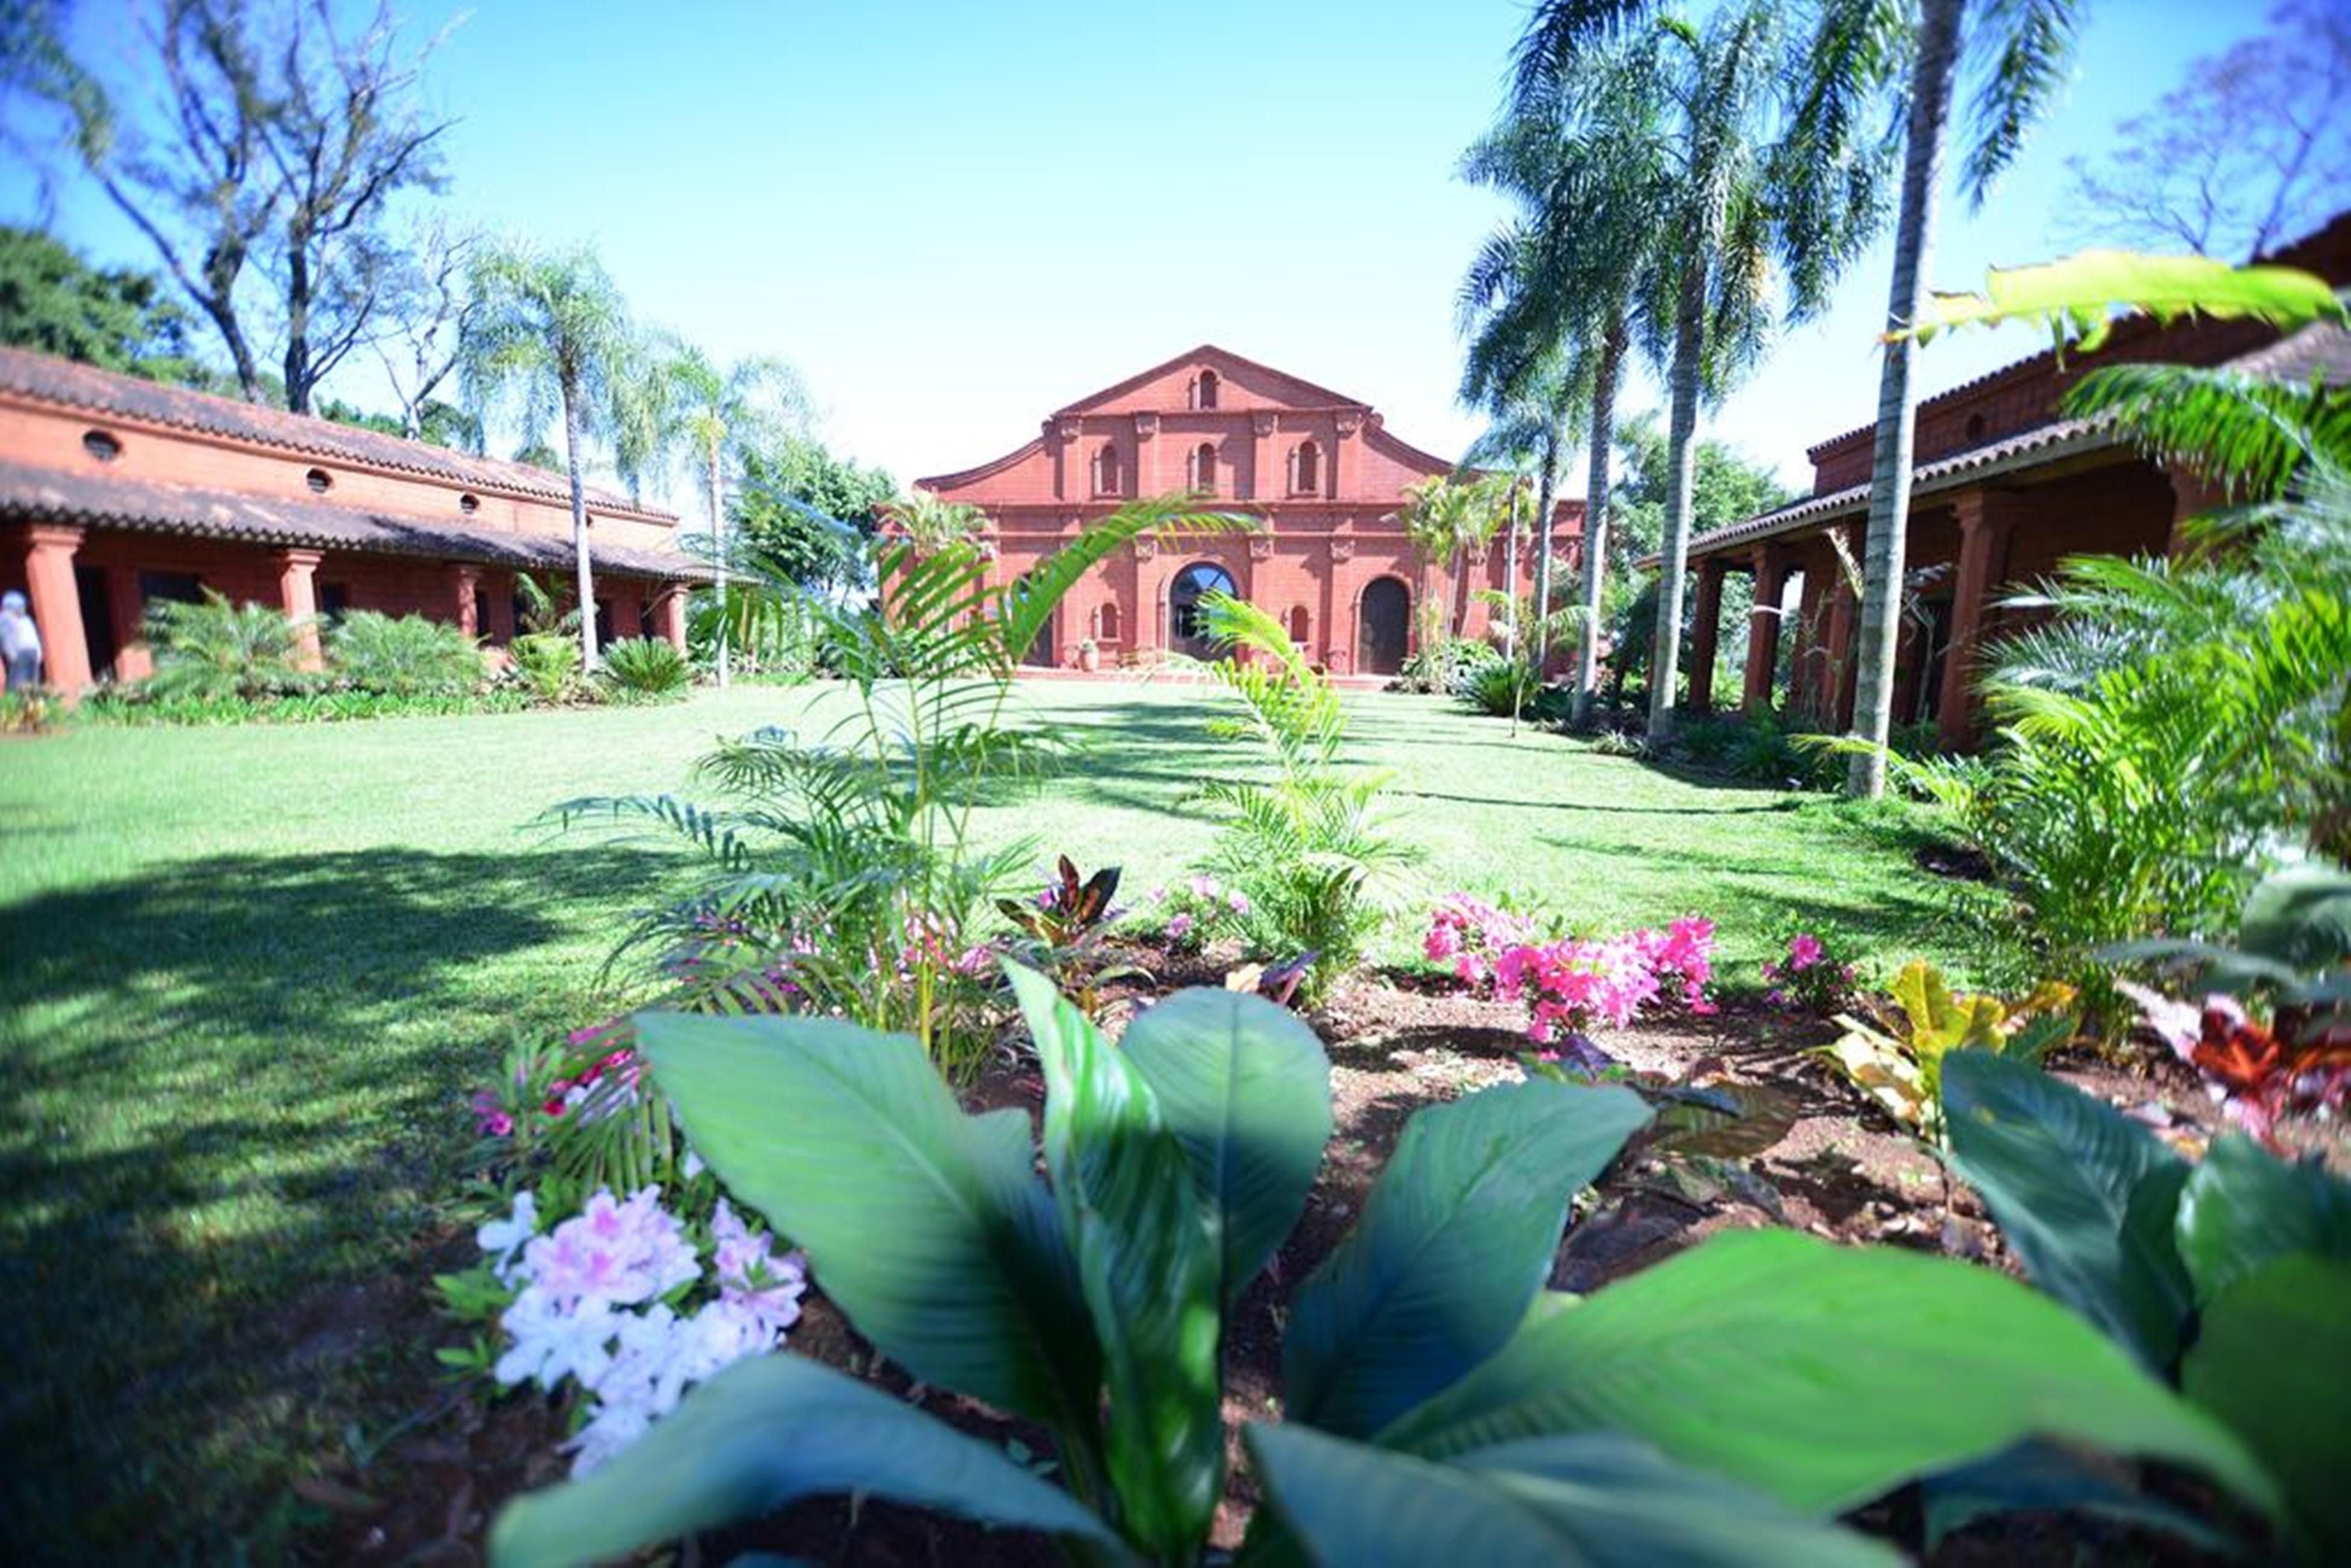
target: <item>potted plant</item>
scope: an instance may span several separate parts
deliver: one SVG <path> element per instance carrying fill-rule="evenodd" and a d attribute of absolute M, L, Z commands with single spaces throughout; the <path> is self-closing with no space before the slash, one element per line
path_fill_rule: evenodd
<path fill-rule="evenodd" d="M 1092 673 L 1099 670 L 1100 657 L 1099 646 L 1094 639 L 1089 637 L 1080 641 L 1076 648 L 1076 664 L 1081 671 Z"/>

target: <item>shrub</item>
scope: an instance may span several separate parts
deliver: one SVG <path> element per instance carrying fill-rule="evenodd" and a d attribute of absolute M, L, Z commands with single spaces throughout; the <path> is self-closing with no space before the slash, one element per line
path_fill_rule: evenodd
<path fill-rule="evenodd" d="M 94 694 L 83 706 L 84 721 L 130 726 L 215 727 L 246 723 L 299 724 L 406 716 L 428 716 L 517 711 L 529 706 L 527 694 L 508 688 L 461 693 L 431 693 L 405 696 L 355 690 L 292 693 L 251 699 L 232 695 L 213 697 L 162 696 L 137 688 Z"/>
<path fill-rule="evenodd" d="M 1488 643 L 1478 639 L 1451 638 L 1429 641 L 1406 658 L 1395 684 L 1397 689 L 1407 692 L 1459 695 L 1479 673 L 1502 662 L 1503 655 Z"/>
<path fill-rule="evenodd" d="M 209 588 L 200 602 L 161 601 L 149 608 L 148 635 L 154 651 L 155 669 L 146 686 L 158 697 L 204 700 L 233 697 L 249 700 L 316 685 L 317 678 L 299 667 L 303 641 L 312 623 L 298 622 L 275 608 L 256 603 L 235 604 Z"/>
<path fill-rule="evenodd" d="M 615 692 L 641 699 L 664 699 L 683 695 L 692 684 L 693 671 L 685 654 L 664 640 L 656 638 L 619 639 L 603 650 L 602 679 Z"/>
<path fill-rule="evenodd" d="M 761 575 L 731 586 L 752 601 L 797 596 L 859 702 L 852 717 L 814 741 L 772 727 L 720 744 L 696 768 L 728 799 L 721 810 L 669 796 L 580 799 L 555 809 L 554 821 L 654 822 L 684 837 L 708 862 L 705 876 L 685 896 L 648 911 L 622 938 L 620 953 L 649 952 L 678 1006 L 731 1011 L 805 1009 L 915 1035 L 947 1073 L 970 1073 L 992 1049 L 997 1001 L 983 978 L 990 966 L 987 925 L 1036 852 L 1028 841 L 982 852 L 970 842 L 972 810 L 1040 769 L 1060 738 L 1005 723 L 1014 669 L 1050 622 L 1055 604 L 1082 575 L 1140 534 L 1244 528 L 1239 517 L 1194 511 L 1185 500 L 1137 500 L 1092 525 L 1016 586 L 989 583 L 987 561 L 975 546 L 946 541 L 930 554 L 890 539 L 871 546 L 882 602 L 871 611 L 804 591 L 789 578 Z"/>
<path fill-rule="evenodd" d="M 825 1291 L 878 1351 L 916 1378 L 1046 1427 L 1070 1490 L 883 1391 L 799 1356 L 757 1356 L 700 1385 L 623 1457 L 559 1490 L 508 1505 L 492 1530 L 492 1561 L 507 1568 L 601 1560 L 818 1495 L 854 1492 L 1051 1534 L 1081 1561 L 1197 1563 L 1225 1486 L 1222 1346 L 1228 1315 L 1303 1211 L 1332 1127 L 1329 1061 L 1311 1030 L 1263 999 L 1220 991 L 1184 991 L 1139 1015 L 1115 1050 L 1038 975 L 1011 972 L 1046 1077 L 1041 1162 L 1022 1113 L 964 1113 L 914 1041 L 817 1019 L 643 1017 L 644 1048 L 695 1144 L 733 1193 L 806 1249 Z M 1578 1542 L 1612 1562 L 1865 1563 L 1886 1555 L 1828 1518 L 2032 1437 L 2159 1457 L 2206 1469 L 2238 1495 L 2266 1501 L 2268 1479 L 2231 1438 L 2057 1303 L 1986 1269 L 1891 1249 L 1851 1250 L 1788 1231 L 1728 1233 L 1564 1309 L 1541 1291 L 1574 1197 L 1651 1117 L 1632 1091 L 1535 1081 L 1491 1088 L 1413 1116 L 1349 1237 L 1294 1292 L 1286 1313 L 1280 1426 L 1251 1424 L 1242 1436 L 1265 1494 L 1248 1549 L 1252 1561 L 1548 1561 Z"/>
<path fill-rule="evenodd" d="M 2342 1486 L 2341 1467 L 2351 1416 L 2351 1186 L 2316 1162 L 2284 1164 L 2241 1135 L 2221 1136 L 2193 1167 L 2152 1131 L 2113 1107 L 2018 1061 L 1972 1049 L 1948 1057 L 1944 1071 L 1951 1165 L 1981 1196 L 2032 1281 L 2101 1330 L 2152 1375 L 2175 1384 L 2189 1402 L 2227 1427 L 2267 1467 L 2285 1501 L 2286 1554 L 2310 1562 L 2342 1562 L 2351 1551 L 2351 1497 Z M 2063 1460 L 2039 1480 L 2045 1497 L 2051 1479 L 2089 1496 L 2096 1480 Z"/>
<path fill-rule="evenodd" d="M 509 653 L 517 675 L 536 698 L 543 702 L 559 702 L 573 695 L 578 686 L 581 655 L 579 644 L 572 633 L 562 632 L 540 632 L 517 635 L 509 644 Z"/>
<path fill-rule="evenodd" d="M 1826 1018 L 1855 1006 L 1858 967 L 1850 957 L 1843 936 L 1813 921 L 1792 922 L 1783 935 L 1782 956 L 1763 962 L 1760 974 L 1769 988 L 1765 998 L 1769 1004 Z"/>
<path fill-rule="evenodd" d="M 395 695 L 467 693 L 482 683 L 485 669 L 475 640 L 455 625 L 414 614 L 395 618 L 373 612 L 359 611 L 345 614 L 332 629 L 328 650 L 331 673 L 360 690 Z"/>
<path fill-rule="evenodd" d="M 1511 716 L 1522 714 L 1540 718 L 1552 716 L 1556 710 L 1549 686 L 1540 673 L 1520 663 L 1498 659 L 1467 672 L 1454 692 L 1476 711 L 1492 716 Z"/>
<path fill-rule="evenodd" d="M 49 727 L 56 722 L 59 707 L 54 695 L 44 688 L 33 687 L 0 690 L 0 734 L 26 735 L 38 733 Z"/>
<path fill-rule="evenodd" d="M 1472 987 L 1490 986 L 1498 998 L 1526 1002 L 1530 1012 L 1529 1038 L 1548 1046 L 1560 1035 L 1587 1061 L 1598 1057 L 1585 1037 L 1601 1025 L 1622 1029 L 1654 1004 L 1678 1004 L 1703 1014 L 1715 1010 L 1704 992 L 1712 977 L 1713 922 L 1694 917 L 1674 921 L 1664 933 L 1643 928 L 1607 941 L 1570 936 L 1545 939 L 1531 916 L 1506 910 L 1458 892 L 1438 901 L 1424 940 L 1423 954 L 1430 962 L 1448 964 L 1457 978 Z"/>
<path fill-rule="evenodd" d="M 1248 650 L 1251 662 L 1228 659 L 1212 665 L 1216 678 L 1244 706 L 1246 718 L 1212 720 L 1213 735 L 1256 740 L 1275 772 L 1271 782 L 1217 778 L 1202 783 L 1196 795 L 1226 818 L 1205 866 L 1247 901 L 1235 921 L 1254 956 L 1308 967 L 1301 994 L 1311 1003 L 1359 961 L 1365 944 L 1384 917 L 1384 881 L 1411 858 L 1410 852 L 1384 831 L 1377 810 L 1386 774 L 1349 777 L 1339 760 L 1345 736 L 1344 709 L 1329 680 L 1313 670 L 1272 615 L 1243 601 L 1215 593 L 1200 601 L 1209 636 L 1219 647 Z"/>
<path fill-rule="evenodd" d="M 2020 1001 L 2004 1002 L 1989 995 L 1954 995 L 1938 969 L 1922 959 L 1905 966 L 1890 987 L 1890 1005 L 1865 1002 L 1865 1019 L 1839 1015 L 1845 1032 L 1835 1044 L 1814 1049 L 1855 1085 L 1883 1106 L 1897 1123 L 1932 1141 L 1940 1142 L 1946 1124 L 1939 1073 L 1944 1057 L 1961 1049 L 2001 1053 L 2037 1066 L 2049 1049 L 2073 1037 L 2079 1017 L 2072 987 L 2047 981 Z"/>

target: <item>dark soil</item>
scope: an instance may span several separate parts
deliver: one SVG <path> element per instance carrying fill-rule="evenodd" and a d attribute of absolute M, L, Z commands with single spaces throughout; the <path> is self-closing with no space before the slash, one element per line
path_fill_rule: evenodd
<path fill-rule="evenodd" d="M 1852 1244 L 1889 1244 L 1952 1254 L 2008 1270 L 2015 1268 L 1972 1193 L 1947 1181 L 1937 1161 L 1805 1051 L 1833 1040 L 1835 1027 L 1732 998 L 1717 1015 L 1672 1017 L 1606 1037 L 1605 1048 L 1636 1071 L 1679 1079 L 1698 1067 L 1714 1081 L 1771 1087 L 1792 1103 L 1793 1125 L 1733 1180 L 1693 1180 L 1668 1162 L 1629 1156 L 1606 1174 L 1561 1246 L 1552 1286 L 1584 1293 L 1729 1228 L 1785 1225 Z M 1335 1134 L 1295 1232 L 1231 1315 L 1226 1351 L 1228 1427 L 1279 1413 L 1283 1302 L 1353 1226 L 1407 1117 L 1416 1109 L 1520 1076 L 1523 1011 L 1416 973 L 1378 973 L 1344 981 L 1311 1021 L 1330 1047 Z M 560 1479 L 561 1412 L 544 1399 L 519 1394 L 490 1403 L 443 1391 L 419 1396 L 417 1423 L 381 1450 L 367 1475 L 303 1483 L 301 1495 L 333 1516 L 319 1557 L 335 1563 L 467 1563 L 481 1561 L 487 1521 L 506 1499 Z M 808 1502 L 754 1527 L 687 1547 L 676 1562 L 723 1563 L 751 1548 L 837 1564 L 1021 1564 L 1058 1560 L 1041 1538 L 987 1531 L 885 1504 Z M 1933 1557 L 1937 1563 L 2199 1561 L 2170 1540 L 2091 1522 L 2023 1516 L 1957 1533 Z M 876 1354 L 813 1291 L 789 1350 L 875 1379 L 968 1433 L 1050 1454 L 1044 1434 L 943 1390 L 918 1388 Z M 2210 1135 L 2217 1117 L 2186 1073 L 2147 1056 L 2120 1064 L 2085 1056 L 2058 1062 L 2059 1075 L 2191 1141 Z M 1039 1107 L 1043 1091 L 1033 1066 L 1008 1051 L 967 1096 L 974 1108 Z M 1236 1546 L 1259 1497 L 1235 1440 L 1215 1542 Z M 1215 956 L 1150 956 L 1154 991 L 1221 981 Z M 1896 1499 L 1857 1522 L 1915 1542 L 1915 1509 Z M 432 1319 L 422 1281 L 409 1289 L 419 1330 Z M 1135 998 L 1112 994 L 1113 1027 Z M 462 1237 L 447 1263 L 465 1262 Z"/>

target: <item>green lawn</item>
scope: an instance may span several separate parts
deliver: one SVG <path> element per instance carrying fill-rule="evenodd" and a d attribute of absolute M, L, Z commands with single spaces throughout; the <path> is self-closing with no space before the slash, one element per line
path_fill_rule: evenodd
<path fill-rule="evenodd" d="M 15 1369 L 5 1405 L 11 1531 L 31 1531 L 28 1555 L 65 1555 L 75 1536 L 107 1544 L 274 1539 L 295 1518 L 285 1478 L 341 1458 L 354 1413 L 363 1446 L 397 1410 L 367 1392 L 411 1378 L 437 1326 L 414 1313 L 389 1322 L 361 1284 L 446 1237 L 468 1089 L 487 1078 L 511 1030 L 561 1030 L 627 998 L 599 993 L 599 967 L 627 914 L 683 863 L 664 848 L 532 831 L 538 811 L 571 795 L 679 788 L 708 738 L 765 723 L 821 725 L 834 694 L 742 687 L 679 706 L 202 731 L 90 728 L 0 749 L 0 1036 L 10 1069 L 0 1133 L 0 1343 Z M 1397 824 L 1426 851 L 1428 890 L 1536 891 L 1578 923 L 1612 928 L 1696 912 L 1716 916 L 1731 966 L 1750 970 L 1777 913 L 1799 907 L 1896 948 L 1947 957 L 1945 899 L 1911 864 L 1894 820 L 1761 791 L 1708 787 L 1421 698 L 1353 698 L 1362 760 L 1392 769 Z M 1030 716 L 1084 735 L 1085 760 L 1034 798 L 982 813 L 987 836 L 1032 835 L 1089 866 L 1118 861 L 1138 894 L 1202 850 L 1210 829 L 1180 804 L 1187 784 L 1240 756 L 1204 737 L 1202 688 L 1104 685 L 1029 687 Z M 1386 942 L 1401 956 L 1418 935 L 1405 924 Z"/>

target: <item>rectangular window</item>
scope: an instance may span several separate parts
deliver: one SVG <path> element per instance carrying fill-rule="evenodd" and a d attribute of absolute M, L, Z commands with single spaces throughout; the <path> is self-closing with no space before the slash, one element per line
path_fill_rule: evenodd
<path fill-rule="evenodd" d="M 141 604 L 152 604 L 158 601 L 198 603 L 203 601 L 204 596 L 201 580 L 197 574 L 141 570 L 138 577 Z"/>
<path fill-rule="evenodd" d="M 319 588 L 319 608 L 321 614 L 329 617 L 339 617 L 348 610 L 350 602 L 349 585 L 334 582 L 321 583 Z"/>

